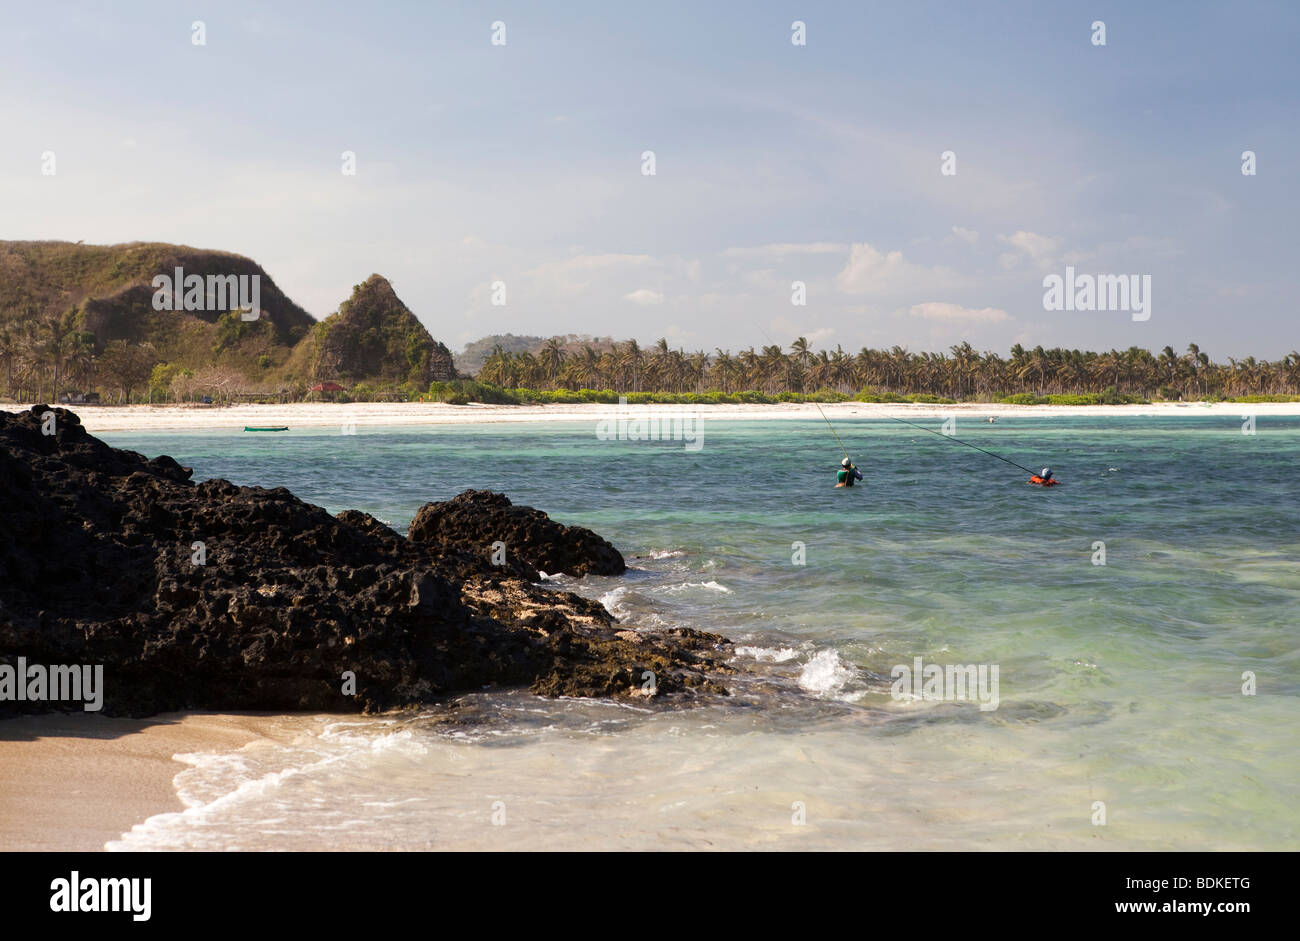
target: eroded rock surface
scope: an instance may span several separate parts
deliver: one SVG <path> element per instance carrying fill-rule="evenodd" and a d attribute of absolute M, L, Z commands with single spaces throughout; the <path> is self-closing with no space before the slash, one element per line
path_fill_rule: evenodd
<path fill-rule="evenodd" d="M 543 695 L 645 697 L 644 671 L 653 671 L 655 695 L 723 693 L 727 640 L 693 629 L 652 633 L 624 629 L 595 601 L 535 584 L 536 571 L 615 574 L 625 570 L 621 554 L 593 532 L 556 523 L 537 510 L 512 505 L 503 495 L 478 490 L 420 509 L 407 540 L 367 514 L 349 510 L 336 517 L 280 488 L 240 487 L 222 479 L 193 484 L 190 471 L 171 459 L 115 449 L 88 434 L 73 411 L 38 406 L 21 413 L 0 412 L 0 663 L 104 664 L 104 713 L 136 716 L 180 709 L 374 711 L 432 701 L 450 694 L 492 686 L 528 687 Z M 80 704 L 0 701 L 0 715 L 60 708 L 81 708 Z M 516 561 L 504 570 L 491 564 L 489 546 L 500 538 Z M 42 434 L 42 414 L 53 412 L 55 435 Z M 355 674 L 355 695 L 344 695 L 344 672 Z"/>
<path fill-rule="evenodd" d="M 417 512 L 409 528 L 409 539 L 435 551 L 461 550 L 482 555 L 490 561 L 492 545 L 500 542 L 507 568 L 534 581 L 542 571 L 548 574 L 589 575 L 619 575 L 627 571 L 624 558 L 613 545 L 589 529 L 562 525 L 552 520 L 544 512 L 525 506 L 516 506 L 503 494 L 490 491 L 468 490 L 449 501 L 425 504 Z"/>

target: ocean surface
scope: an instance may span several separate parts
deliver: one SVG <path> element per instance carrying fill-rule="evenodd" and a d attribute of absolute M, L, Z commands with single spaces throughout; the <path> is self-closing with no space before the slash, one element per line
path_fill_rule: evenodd
<path fill-rule="evenodd" d="M 629 558 L 623 578 L 554 579 L 553 584 L 599 600 L 632 627 L 685 625 L 721 633 L 736 643 L 731 698 L 694 708 L 542 698 L 518 691 L 481 691 L 415 715 L 277 717 L 270 739 L 228 755 L 188 756 L 175 784 L 188 810 L 154 817 L 109 845 L 111 849 L 1216 849 L 1300 848 L 1300 418 L 1261 418 L 1252 436 L 1235 417 L 1002 418 L 994 425 L 958 420 L 957 437 L 1034 469 L 1050 464 L 1064 485 L 1048 490 L 1028 485 L 1021 470 L 937 436 L 888 420 L 837 420 L 836 429 L 867 478 L 851 491 L 831 488 L 841 451 L 822 421 L 705 421 L 698 451 L 680 441 L 601 441 L 592 422 L 386 429 L 102 434 L 114 446 L 173 457 L 204 477 L 289 490 L 332 511 L 361 508 L 403 532 L 419 505 L 485 487 L 606 536 Z M 893 669 L 916 661 L 997 669 L 996 702 L 943 689 L 894 688 Z"/>

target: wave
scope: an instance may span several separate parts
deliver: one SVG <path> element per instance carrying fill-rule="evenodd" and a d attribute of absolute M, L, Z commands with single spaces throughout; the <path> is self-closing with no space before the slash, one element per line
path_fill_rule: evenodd
<path fill-rule="evenodd" d="M 599 602 L 603 605 L 610 614 L 621 620 L 631 613 L 631 608 L 625 601 L 629 589 L 623 585 L 605 593 L 599 598 Z"/>
<path fill-rule="evenodd" d="M 798 678 L 799 685 L 804 689 L 821 697 L 837 699 L 848 702 L 856 701 L 862 697 L 863 691 L 847 691 L 847 687 L 858 679 L 858 670 L 842 661 L 837 650 L 831 648 L 817 653 L 804 665 Z"/>
<path fill-rule="evenodd" d="M 766 662 L 783 663 L 795 659 L 798 655 L 798 651 L 791 647 L 773 648 L 754 646 L 738 646 L 734 648 L 734 653 L 739 656 L 751 658 L 760 662 Z"/>
<path fill-rule="evenodd" d="M 722 585 L 715 580 L 711 580 L 706 582 L 687 582 L 676 585 L 664 587 L 662 590 L 666 592 L 676 592 L 696 588 L 706 589 L 728 594 L 733 593 L 732 590 Z"/>

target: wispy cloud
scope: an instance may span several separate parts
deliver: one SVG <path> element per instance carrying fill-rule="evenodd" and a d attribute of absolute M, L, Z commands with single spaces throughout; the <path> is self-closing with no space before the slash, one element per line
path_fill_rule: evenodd
<path fill-rule="evenodd" d="M 869 243 L 853 244 L 847 263 L 835 279 L 836 286 L 843 292 L 853 294 L 871 293 L 888 294 L 899 293 L 922 288 L 933 288 L 951 283 L 954 274 L 951 269 L 914 264 L 906 260 L 901 251 L 881 252 Z"/>
<path fill-rule="evenodd" d="M 664 301 L 664 294 L 647 288 L 642 288 L 624 295 L 623 299 L 639 305 L 646 306 L 662 304 Z"/>
<path fill-rule="evenodd" d="M 908 311 L 911 316 L 923 319 L 960 323 L 993 323 L 1009 320 L 1010 316 L 1007 311 L 990 307 L 975 309 L 945 302 L 927 302 L 914 305 Z"/>

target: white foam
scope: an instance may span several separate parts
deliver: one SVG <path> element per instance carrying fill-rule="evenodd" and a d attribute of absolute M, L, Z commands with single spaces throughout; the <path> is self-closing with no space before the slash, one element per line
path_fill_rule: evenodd
<path fill-rule="evenodd" d="M 716 591 L 729 594 L 733 591 L 714 580 L 704 582 L 686 582 L 678 585 L 665 587 L 663 591 L 674 592 L 697 588 Z"/>
<path fill-rule="evenodd" d="M 845 686 L 856 677 L 856 673 L 852 668 L 842 662 L 837 651 L 833 648 L 817 653 L 805 664 L 798 679 L 800 686 L 809 691 L 821 696 L 836 697 L 843 693 Z"/>
<path fill-rule="evenodd" d="M 624 601 L 628 591 L 626 587 L 620 586 L 602 595 L 599 600 L 609 613 L 619 619 L 630 613 L 630 609 Z"/>
<path fill-rule="evenodd" d="M 791 647 L 777 648 L 769 648 L 754 646 L 739 646 L 734 649 L 736 655 L 747 657 L 763 662 L 769 662 L 782 663 L 794 659 L 798 656 L 798 651 Z"/>

